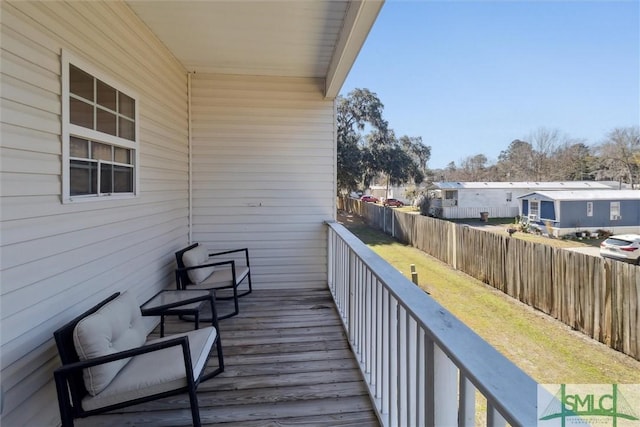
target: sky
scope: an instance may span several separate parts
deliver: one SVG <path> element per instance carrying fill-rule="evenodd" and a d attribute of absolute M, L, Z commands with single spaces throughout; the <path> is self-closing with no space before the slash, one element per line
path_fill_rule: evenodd
<path fill-rule="evenodd" d="M 342 97 L 356 88 L 366 88 L 375 93 L 384 105 L 383 115 L 397 136 L 422 137 L 423 143 L 431 147 L 430 169 L 443 168 L 453 160 L 458 166 L 463 158 L 483 153 L 492 164 L 514 139 L 524 140 L 539 128 L 556 129 L 568 138 L 582 140 L 588 145 L 600 144 L 614 128 L 640 125 L 640 0 L 613 1 L 609 0 L 467 1 L 452 0 L 416 1 L 387 0 L 382 9 L 341 90 Z"/>

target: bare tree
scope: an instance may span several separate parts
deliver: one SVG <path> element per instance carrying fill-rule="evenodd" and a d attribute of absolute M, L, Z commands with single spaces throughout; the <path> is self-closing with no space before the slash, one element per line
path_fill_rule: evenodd
<path fill-rule="evenodd" d="M 552 170 L 552 155 L 556 150 L 564 138 L 558 129 L 549 129 L 541 127 L 531 133 L 528 138 L 534 151 L 533 156 L 533 165 L 534 179 L 537 181 L 547 180 Z"/>
<path fill-rule="evenodd" d="M 640 127 L 636 127 L 618 128 L 614 129 L 607 135 L 607 139 L 598 148 L 598 152 L 601 158 L 601 167 L 599 171 L 599 176 L 607 175 L 612 178 L 621 182 L 628 182 L 633 189 L 640 180 Z"/>
<path fill-rule="evenodd" d="M 487 163 L 488 161 L 487 157 L 483 154 L 479 154 L 467 157 L 461 161 L 460 171 L 461 179 L 465 181 L 481 181 L 486 180 Z"/>

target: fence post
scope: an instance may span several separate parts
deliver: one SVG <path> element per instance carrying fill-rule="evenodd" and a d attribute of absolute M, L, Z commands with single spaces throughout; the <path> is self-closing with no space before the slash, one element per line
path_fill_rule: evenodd
<path fill-rule="evenodd" d="M 411 264 L 410 266 L 411 274 L 411 278 L 412 282 L 416 285 L 419 285 L 418 280 L 418 274 L 416 271 L 415 264 Z"/>
<path fill-rule="evenodd" d="M 457 243 L 456 228 L 456 224 L 450 221 L 449 225 L 451 232 L 449 233 L 450 239 L 451 255 L 452 257 L 450 264 L 453 269 L 457 270 Z"/>

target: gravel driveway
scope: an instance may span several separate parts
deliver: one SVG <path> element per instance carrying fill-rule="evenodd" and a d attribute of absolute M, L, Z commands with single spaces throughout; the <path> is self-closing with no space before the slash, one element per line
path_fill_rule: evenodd
<path fill-rule="evenodd" d="M 598 257 L 600 257 L 599 248 L 600 247 L 575 247 L 573 248 L 564 248 L 567 250 L 573 251 L 593 256 Z"/>

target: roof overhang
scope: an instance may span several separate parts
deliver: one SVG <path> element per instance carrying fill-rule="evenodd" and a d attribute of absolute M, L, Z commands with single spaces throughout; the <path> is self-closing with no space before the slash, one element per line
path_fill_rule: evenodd
<path fill-rule="evenodd" d="M 317 78 L 323 81 L 325 97 L 332 98 L 337 96 L 382 7 L 384 0 L 211 0 L 205 1 L 183 0 L 125 0 L 141 20 L 171 52 L 188 72 L 203 73 Z"/>

